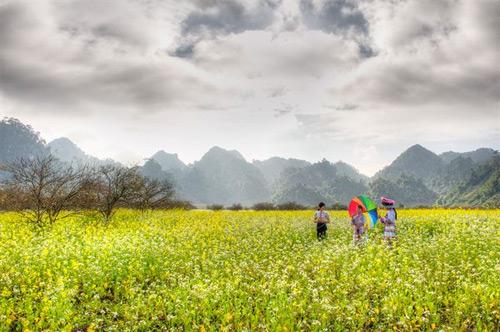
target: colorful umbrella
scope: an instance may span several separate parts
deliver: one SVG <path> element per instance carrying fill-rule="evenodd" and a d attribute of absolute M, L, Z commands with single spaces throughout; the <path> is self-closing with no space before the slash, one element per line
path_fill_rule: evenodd
<path fill-rule="evenodd" d="M 371 199 L 364 195 L 360 195 L 353 198 L 350 203 L 348 209 L 349 214 L 351 218 L 357 214 L 357 207 L 360 206 L 362 207 L 363 213 L 367 212 L 371 220 L 370 225 L 370 229 L 376 225 L 378 218 L 377 209 L 377 205 Z"/>

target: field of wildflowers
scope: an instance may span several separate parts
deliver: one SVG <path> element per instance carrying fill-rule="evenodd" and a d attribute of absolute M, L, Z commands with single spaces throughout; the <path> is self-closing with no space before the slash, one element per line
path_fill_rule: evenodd
<path fill-rule="evenodd" d="M 14 213 L 0 213 L 0 331 L 59 330 L 65 331 L 190 330 L 203 331 L 235 330 L 308 331 L 331 330 L 497 330 L 500 326 L 500 210 L 436 210 L 399 210 L 398 239 L 391 250 L 383 241 L 381 227 L 371 230 L 366 244 L 352 245 L 352 233 L 346 212 L 333 212 L 327 240 L 317 241 L 311 211 L 278 212 L 232 211 L 149 211 L 120 210 L 110 224 L 103 224 L 88 216 L 77 216 L 57 222 L 52 228 L 41 231 L 33 230 Z"/>

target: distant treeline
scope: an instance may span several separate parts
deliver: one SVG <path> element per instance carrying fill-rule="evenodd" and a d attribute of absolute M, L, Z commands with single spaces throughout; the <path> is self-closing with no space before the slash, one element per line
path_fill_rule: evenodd
<path fill-rule="evenodd" d="M 275 204 L 268 202 L 262 202 L 249 206 L 244 206 L 238 203 L 227 206 L 216 204 L 207 205 L 204 209 L 216 211 L 226 210 L 233 211 L 247 210 L 264 211 L 288 211 L 309 210 L 313 210 L 317 208 L 316 206 L 308 206 L 293 202 L 289 202 L 281 204 Z M 467 210 L 487 210 L 492 208 L 490 207 L 444 207 L 435 205 L 433 206 L 427 206 L 425 205 L 406 207 L 402 204 L 398 204 L 397 209 L 448 209 L 452 210 L 456 209 Z M 336 203 L 327 206 L 327 209 L 333 211 L 343 211 L 347 210 L 347 205 Z"/>
<path fill-rule="evenodd" d="M 234 211 L 243 210 L 270 211 L 277 210 L 283 211 L 306 210 L 316 209 L 316 206 L 308 206 L 304 205 L 294 202 L 288 202 L 279 204 L 275 204 L 270 202 L 261 202 L 248 206 L 244 206 L 238 203 L 228 206 L 226 206 L 219 204 L 206 205 L 206 209 L 215 211 L 222 210 L 230 210 Z M 346 210 L 347 206 L 341 204 L 335 203 L 328 206 L 328 210 Z"/>

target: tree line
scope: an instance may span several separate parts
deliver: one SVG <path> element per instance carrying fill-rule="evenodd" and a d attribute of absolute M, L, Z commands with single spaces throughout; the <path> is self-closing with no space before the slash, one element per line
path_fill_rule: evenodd
<path fill-rule="evenodd" d="M 20 212 L 26 220 L 35 225 L 41 227 L 52 224 L 58 220 L 83 211 L 94 211 L 102 217 L 105 222 L 110 220 L 118 207 L 129 207 L 143 210 L 147 209 L 168 208 L 178 207 L 187 208 L 191 207 L 189 203 L 175 200 L 174 185 L 167 180 L 152 179 L 141 175 L 139 167 L 126 167 L 119 165 L 81 166 L 74 166 L 60 161 L 51 154 L 40 154 L 29 158 L 20 158 L 0 166 L 0 171 L 4 172 L 4 179 L 0 187 L 0 209 Z"/>
<path fill-rule="evenodd" d="M 288 202 L 276 204 L 271 202 L 260 202 L 247 207 L 244 206 L 238 203 L 233 204 L 229 206 L 225 206 L 221 204 L 215 204 L 207 205 L 206 209 L 215 211 L 226 210 L 238 211 L 241 210 L 269 211 L 275 210 L 280 211 L 309 210 L 318 208 L 316 205 L 309 206 L 298 203 L 293 201 Z M 328 204 L 328 210 L 339 210 L 339 211 L 347 209 L 347 205 L 342 204 L 338 203 Z"/>

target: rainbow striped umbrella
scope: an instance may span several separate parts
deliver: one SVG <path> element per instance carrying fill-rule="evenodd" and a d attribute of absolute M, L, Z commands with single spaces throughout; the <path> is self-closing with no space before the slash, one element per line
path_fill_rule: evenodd
<path fill-rule="evenodd" d="M 376 224 L 378 220 L 377 205 L 371 199 L 364 195 L 360 195 L 353 198 L 350 203 L 348 209 L 349 214 L 351 218 L 357 214 L 357 206 L 361 206 L 363 210 L 363 214 L 367 212 L 370 217 L 371 222 L 370 223 L 370 228 L 373 228 Z"/>

